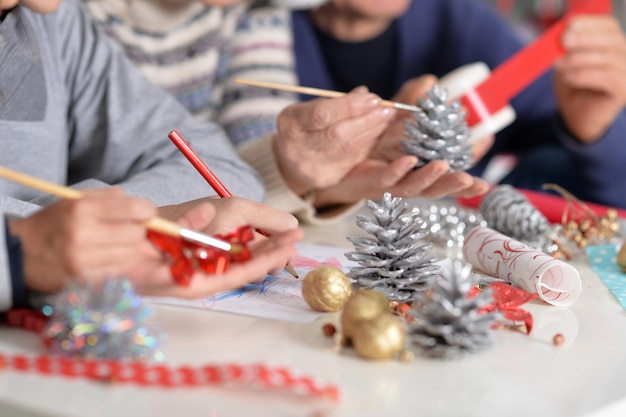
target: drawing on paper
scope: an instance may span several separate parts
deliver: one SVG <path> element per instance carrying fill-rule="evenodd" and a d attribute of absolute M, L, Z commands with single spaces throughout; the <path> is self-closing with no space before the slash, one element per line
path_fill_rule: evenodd
<path fill-rule="evenodd" d="M 158 303 L 170 304 L 222 311 L 273 319 L 300 322 L 312 322 L 323 313 L 312 311 L 301 296 L 301 280 L 310 270 L 323 265 L 339 267 L 346 271 L 355 264 L 345 258 L 344 253 L 349 249 L 326 246 L 305 244 L 298 244 L 299 254 L 291 260 L 291 264 L 296 270 L 301 279 L 297 279 L 284 271 L 276 275 L 268 275 L 262 282 L 249 284 L 239 289 L 221 293 L 199 300 L 190 300 L 171 298 L 158 298 L 153 300 Z"/>

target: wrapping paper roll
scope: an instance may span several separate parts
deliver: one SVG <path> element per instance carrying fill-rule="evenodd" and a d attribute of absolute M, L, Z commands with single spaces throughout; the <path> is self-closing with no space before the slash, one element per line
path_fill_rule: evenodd
<path fill-rule="evenodd" d="M 513 284 L 532 293 L 538 293 L 540 298 L 550 304 L 557 306 L 568 306 L 574 303 L 580 296 L 582 285 L 579 273 L 575 268 L 564 262 L 486 227 L 476 227 L 467 235 L 463 248 L 463 254 L 466 260 L 477 269 L 492 276 L 508 280 Z"/>

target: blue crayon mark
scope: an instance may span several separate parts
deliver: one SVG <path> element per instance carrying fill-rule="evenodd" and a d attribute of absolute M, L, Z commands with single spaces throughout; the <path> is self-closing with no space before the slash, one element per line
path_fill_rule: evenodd
<path fill-rule="evenodd" d="M 269 288 L 275 284 L 280 277 L 276 275 L 268 275 L 262 282 L 258 283 L 254 283 L 248 284 L 243 287 L 236 290 L 229 291 L 213 297 L 209 297 L 206 301 L 219 301 L 234 298 L 239 298 L 246 294 L 254 293 L 256 294 L 263 295 Z"/>

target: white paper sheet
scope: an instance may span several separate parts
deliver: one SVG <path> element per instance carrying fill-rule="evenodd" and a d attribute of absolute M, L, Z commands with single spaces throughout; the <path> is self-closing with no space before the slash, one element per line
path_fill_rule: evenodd
<path fill-rule="evenodd" d="M 238 290 L 224 292 L 208 298 L 193 300 L 169 297 L 149 297 L 148 301 L 158 304 L 164 304 L 228 312 L 285 321 L 306 323 L 314 321 L 325 313 L 315 312 L 306 304 L 301 294 L 301 281 L 310 270 L 322 265 L 336 266 L 347 272 L 348 268 L 357 264 L 346 259 L 343 253 L 350 252 L 353 248 L 342 248 L 309 244 L 298 244 L 299 254 L 291 260 L 291 264 L 300 276 L 298 280 L 283 270 L 279 275 L 268 275 L 263 282 L 258 284 L 250 284 Z"/>

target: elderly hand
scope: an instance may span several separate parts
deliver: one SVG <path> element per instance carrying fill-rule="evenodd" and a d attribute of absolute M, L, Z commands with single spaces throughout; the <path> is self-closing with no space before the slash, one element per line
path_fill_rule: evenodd
<path fill-rule="evenodd" d="M 469 197 L 487 192 L 490 187 L 485 181 L 463 172 L 457 172 L 451 173 L 449 165 L 443 161 L 434 161 L 418 169 L 412 170 L 418 160 L 413 156 L 403 156 L 391 162 L 381 160 L 369 159 L 358 165 L 338 185 L 317 191 L 315 205 L 321 207 L 344 203 L 352 203 L 361 199 L 380 199 L 385 192 L 389 192 L 394 196 L 407 198 L 413 197 L 440 198 L 446 196 L 456 196 Z"/>
<path fill-rule="evenodd" d="M 234 198 L 214 201 L 215 206 L 205 201 L 194 202 L 179 220 L 182 226 L 197 230 L 212 230 L 216 233 L 225 232 L 243 224 L 263 227 L 274 234 L 270 239 L 261 239 L 250 246 L 253 256 L 252 260 L 232 265 L 224 275 L 216 276 L 196 272 L 189 287 L 182 287 L 174 282 L 167 257 L 163 256 L 146 237 L 145 222 L 157 215 L 157 208 L 148 201 L 128 196 L 118 187 L 85 192 L 79 200 L 63 200 L 53 204 L 26 218 L 10 221 L 9 226 L 11 233 L 19 237 L 22 244 L 25 282 L 29 289 L 45 292 L 59 291 L 68 279 L 99 282 L 110 276 L 127 276 L 142 294 L 188 297 L 202 297 L 224 290 L 236 288 L 264 277 L 270 271 L 282 269 L 287 261 L 297 252 L 293 244 L 302 238 L 302 231 L 297 228 L 297 221 L 293 216 L 248 200 Z"/>
<path fill-rule="evenodd" d="M 335 185 L 356 165 L 366 159 L 381 134 L 386 128 L 395 115 L 395 110 L 387 107 L 382 107 L 380 98 L 361 87 L 342 97 L 331 99 L 318 99 L 289 106 L 278 117 L 278 129 L 273 146 L 279 168 L 288 186 L 298 195 L 304 195 L 310 191 Z"/>
<path fill-rule="evenodd" d="M 458 196 L 469 197 L 485 193 L 489 187 L 485 181 L 463 172 L 451 173 L 449 165 L 444 161 L 433 161 L 418 169 L 413 169 L 418 161 L 416 157 L 403 152 L 401 140 L 404 135 L 405 119 L 411 115 L 408 111 L 397 111 L 394 119 L 385 130 L 369 156 L 357 165 L 336 185 L 322 189 L 318 189 L 315 195 L 315 206 L 319 208 L 339 204 L 349 204 L 364 199 L 380 199 L 385 192 L 390 192 L 395 196 L 437 198 L 448 196 Z M 414 105 L 438 80 L 430 74 L 406 81 L 393 100 Z M 476 142 L 473 148 L 475 160 L 481 159 L 493 144 L 493 135 Z"/>
<path fill-rule="evenodd" d="M 573 17 L 562 36 L 562 44 L 566 51 L 565 55 L 555 66 L 555 91 L 561 115 L 570 132 L 582 142 L 590 143 L 600 138 L 612 124 L 626 104 L 626 38 L 617 20 L 611 16 L 585 16 Z"/>

